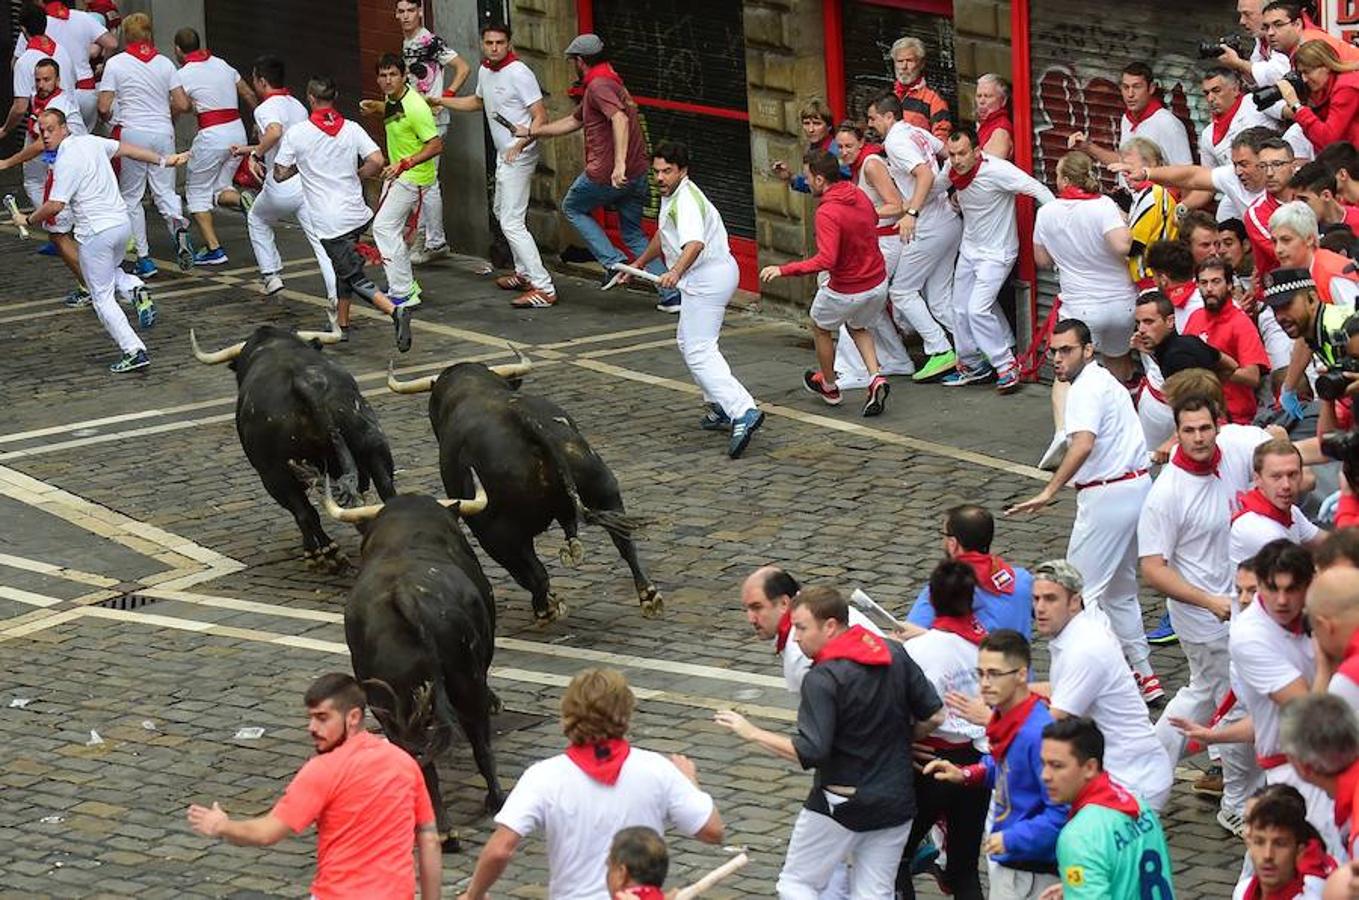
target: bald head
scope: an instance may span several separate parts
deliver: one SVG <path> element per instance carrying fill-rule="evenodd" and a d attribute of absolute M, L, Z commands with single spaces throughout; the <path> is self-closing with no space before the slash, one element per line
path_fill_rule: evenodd
<path fill-rule="evenodd" d="M 1306 607 L 1314 635 L 1323 652 L 1336 663 L 1343 659 L 1350 641 L 1359 626 L 1359 570 L 1344 566 L 1337 566 L 1319 573 L 1312 582 L 1307 594 Z"/>
<path fill-rule="evenodd" d="M 788 610 L 792 599 L 800 589 L 795 579 L 784 570 L 776 566 L 770 565 L 758 569 L 745 579 L 741 588 L 741 605 L 748 621 L 761 639 L 770 640 L 777 636 L 779 622 Z"/>

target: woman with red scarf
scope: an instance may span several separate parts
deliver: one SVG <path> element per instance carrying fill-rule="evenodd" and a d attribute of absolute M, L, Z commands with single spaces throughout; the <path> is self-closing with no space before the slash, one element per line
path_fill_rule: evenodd
<path fill-rule="evenodd" d="M 1359 62 L 1342 62 L 1334 49 L 1323 40 L 1310 40 L 1300 45 L 1293 59 L 1294 67 L 1301 75 L 1309 90 L 1309 97 L 1305 105 L 1301 101 L 1294 86 L 1285 79 L 1276 84 L 1284 101 L 1284 113 L 1299 125 L 1307 139 L 1318 151 L 1337 141 L 1359 142 Z"/>

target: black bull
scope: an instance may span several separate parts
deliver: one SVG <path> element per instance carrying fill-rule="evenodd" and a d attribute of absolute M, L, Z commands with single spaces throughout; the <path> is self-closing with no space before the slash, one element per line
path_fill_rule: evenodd
<path fill-rule="evenodd" d="M 271 497 L 292 514 L 302 535 L 305 559 L 310 563 L 343 567 L 346 561 L 337 544 L 322 529 L 319 515 L 306 496 L 312 481 L 322 473 L 333 479 L 342 502 L 352 503 L 373 484 L 382 500 L 395 496 L 392 455 L 375 413 L 361 394 L 353 377 L 341 365 L 321 354 L 320 345 L 340 340 L 337 327 L 328 332 L 294 332 L 268 324 L 257 329 L 248 340 L 211 353 L 200 350 L 193 331 L 189 333 L 196 358 L 207 364 L 230 363 L 238 382 L 236 425 L 243 451 Z"/>
<path fill-rule="evenodd" d="M 567 543 L 561 552 L 563 563 L 579 564 L 585 551 L 577 535 L 582 522 L 603 526 L 631 571 L 643 613 L 651 617 L 663 611 L 663 597 L 642 568 L 632 537 L 639 522 L 626 515 L 616 478 L 587 442 L 565 411 L 546 399 L 518 391 L 521 378 L 532 368 L 522 354 L 520 364 L 489 367 L 479 363 L 456 363 L 435 376 L 400 382 L 389 371 L 388 386 L 397 393 L 431 392 L 429 416 L 440 447 L 440 472 L 448 496 L 465 496 L 472 486 L 472 468 L 480 475 L 489 497 L 488 510 L 467 522 L 483 549 L 531 594 L 534 616 L 545 622 L 566 614 L 566 605 L 551 592 L 548 574 L 535 552 L 533 540 L 556 520 L 564 531 Z"/>

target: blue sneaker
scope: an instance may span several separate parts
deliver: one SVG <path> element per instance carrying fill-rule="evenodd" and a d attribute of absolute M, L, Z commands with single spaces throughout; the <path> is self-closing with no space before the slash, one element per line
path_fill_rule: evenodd
<path fill-rule="evenodd" d="M 198 266 L 210 266 L 223 265 L 228 263 L 228 257 L 222 246 L 214 249 L 202 248 L 193 254 L 193 265 Z"/>
<path fill-rule="evenodd" d="M 940 850 L 929 837 L 926 837 L 917 848 L 913 857 L 911 865 L 911 871 L 914 876 L 928 872 L 940 854 Z"/>
<path fill-rule="evenodd" d="M 1012 365 L 999 373 L 995 387 L 999 394 L 1006 395 L 1016 392 L 1022 387 L 1018 365 Z"/>
<path fill-rule="evenodd" d="M 64 307 L 73 309 L 83 307 L 92 304 L 92 297 L 87 289 L 82 286 L 77 286 L 67 294 L 63 302 Z"/>
<path fill-rule="evenodd" d="M 681 297 L 677 295 L 669 299 L 662 299 L 656 304 L 656 309 L 665 313 L 676 314 L 680 313 L 681 301 Z"/>
<path fill-rule="evenodd" d="M 145 350 L 140 350 L 134 353 L 125 353 L 121 359 L 109 367 L 110 372 L 117 374 L 122 374 L 149 366 L 149 358 Z"/>
<path fill-rule="evenodd" d="M 149 293 L 145 287 L 139 287 L 134 289 L 132 293 L 133 305 L 138 317 L 141 328 L 148 329 L 155 325 L 157 318 L 157 309 Z"/>
<path fill-rule="evenodd" d="M 55 256 L 59 254 L 56 246 L 52 241 L 47 241 L 37 249 L 36 253 L 40 255 L 49 256 Z"/>
<path fill-rule="evenodd" d="M 732 426 L 732 421 L 721 407 L 714 403 L 707 403 L 706 412 L 699 422 L 699 427 L 704 430 L 711 431 L 729 431 Z"/>
<path fill-rule="evenodd" d="M 755 431 L 762 425 L 766 415 L 758 409 L 752 409 L 732 421 L 732 429 L 728 451 L 729 458 L 736 459 L 742 455 L 749 443 Z"/>
<path fill-rule="evenodd" d="M 158 274 L 158 268 L 154 262 L 150 257 L 139 257 L 132 267 L 132 274 L 140 278 L 145 279 L 153 277 Z"/>
<path fill-rule="evenodd" d="M 987 363 L 975 368 L 964 367 L 960 363 L 957 369 L 940 379 L 939 383 L 945 386 L 956 387 L 985 382 L 996 379 L 997 375 L 995 369 Z"/>
<path fill-rule="evenodd" d="M 1147 639 L 1150 644 L 1164 646 L 1178 643 L 1178 637 L 1170 621 L 1168 613 L 1163 614 L 1155 628 L 1147 632 Z"/>

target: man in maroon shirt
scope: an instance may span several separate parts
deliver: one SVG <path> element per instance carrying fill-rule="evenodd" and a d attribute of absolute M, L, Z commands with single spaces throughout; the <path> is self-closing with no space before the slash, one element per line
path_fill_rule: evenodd
<path fill-rule="evenodd" d="M 829 282 L 819 288 L 809 311 L 819 370 L 808 370 L 804 376 L 804 387 L 830 405 L 838 405 L 842 398 L 836 382 L 834 334 L 845 325 L 869 373 L 868 397 L 862 413 L 866 417 L 882 414 L 890 385 L 880 371 L 870 328 L 884 312 L 887 294 L 887 273 L 877 236 L 877 210 L 866 194 L 843 176 L 838 158 L 824 150 L 811 149 L 804 156 L 804 174 L 813 195 L 819 201 L 815 216 L 816 255 L 810 259 L 763 268 L 759 276 L 764 283 L 783 277 L 829 272 Z"/>
<path fill-rule="evenodd" d="M 635 259 L 644 253 L 649 241 L 641 226 L 644 203 L 648 196 L 649 159 L 635 101 L 606 57 L 603 41 L 595 34 L 577 35 L 564 52 L 582 79 L 578 107 L 569 115 L 535 129 L 532 125 L 515 128 L 516 136 L 534 139 L 564 135 L 584 129 L 586 170 L 575 179 L 562 202 L 563 212 L 608 274 L 612 267 L 629 259 L 611 241 L 592 215 L 597 208 L 607 206 L 617 209 L 622 238 Z M 660 289 L 659 310 L 678 314 L 681 300 L 677 289 Z M 659 277 L 665 272 L 658 259 L 647 268 Z"/>

